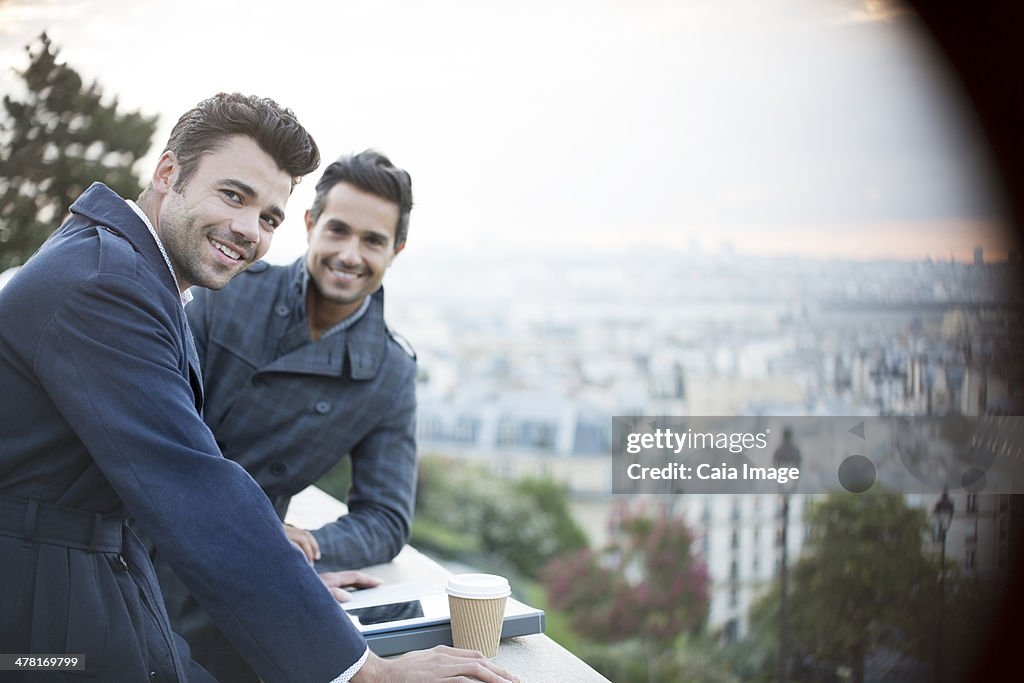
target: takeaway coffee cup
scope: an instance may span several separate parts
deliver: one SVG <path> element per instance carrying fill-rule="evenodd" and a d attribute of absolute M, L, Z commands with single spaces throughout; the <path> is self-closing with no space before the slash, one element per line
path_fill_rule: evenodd
<path fill-rule="evenodd" d="M 446 590 L 450 609 L 453 643 L 455 647 L 479 651 L 490 659 L 496 656 L 499 642 L 506 602 L 510 592 L 509 582 L 504 577 L 487 574 L 469 573 L 449 577 Z"/>

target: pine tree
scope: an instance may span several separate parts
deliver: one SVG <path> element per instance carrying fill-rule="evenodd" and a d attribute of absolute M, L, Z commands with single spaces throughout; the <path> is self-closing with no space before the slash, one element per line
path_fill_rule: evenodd
<path fill-rule="evenodd" d="M 87 87 L 75 69 L 58 60 L 59 51 L 44 32 L 35 44 L 26 47 L 30 63 L 24 71 L 18 71 L 26 86 L 23 100 L 7 95 L 3 99 L 4 116 L 0 121 L 0 272 L 25 261 L 60 223 L 74 199 L 94 181 L 101 181 L 124 197 L 135 198 L 142 189 L 133 169 L 135 162 L 148 151 L 157 123 L 157 116 L 146 117 L 138 111 L 120 113 L 118 99 L 104 104 L 101 89 L 95 80 Z"/>

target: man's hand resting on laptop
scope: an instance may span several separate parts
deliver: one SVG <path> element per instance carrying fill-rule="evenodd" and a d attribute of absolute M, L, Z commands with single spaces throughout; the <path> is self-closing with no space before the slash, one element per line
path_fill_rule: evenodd
<path fill-rule="evenodd" d="M 306 557 L 308 562 L 312 564 L 321 558 L 321 552 L 317 541 L 310 531 L 298 528 L 286 523 L 284 529 L 287 537 Z"/>
<path fill-rule="evenodd" d="M 344 588 L 355 589 L 360 589 L 376 587 L 382 583 L 380 579 L 360 571 L 348 570 L 349 571 L 325 572 L 318 573 L 320 578 L 335 599 L 339 603 L 351 600 L 351 594 Z"/>
<path fill-rule="evenodd" d="M 442 681 L 479 681 L 483 683 L 518 683 L 519 678 L 499 667 L 478 652 L 440 645 L 428 650 L 410 652 L 394 659 L 383 659 L 370 652 L 365 663 L 352 679 L 352 683 L 432 683 Z"/>

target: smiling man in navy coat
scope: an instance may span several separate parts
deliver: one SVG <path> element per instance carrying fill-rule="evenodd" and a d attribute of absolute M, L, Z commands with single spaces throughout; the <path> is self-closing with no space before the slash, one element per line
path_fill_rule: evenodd
<path fill-rule="evenodd" d="M 390 561 L 407 542 L 412 518 L 416 479 L 415 398 L 416 362 L 409 348 L 389 332 L 384 320 L 383 278 L 393 261 L 405 246 L 413 201 L 410 175 L 376 150 L 343 156 L 328 166 L 317 183 L 315 198 L 305 216 L 308 252 L 289 266 L 257 264 L 220 291 L 197 288 L 187 312 L 204 375 L 205 418 L 225 456 L 241 464 L 265 491 L 283 521 L 292 496 L 310 485 L 344 458 L 350 457 L 352 476 L 348 515 L 313 531 L 287 526 L 286 533 L 335 584 L 360 584 L 366 575 L 341 571 Z M 190 644 L 194 658 L 225 683 L 245 683 L 259 680 L 162 562 L 156 565 L 172 623 Z"/>
<path fill-rule="evenodd" d="M 266 252 L 296 180 L 319 164 L 317 146 L 291 113 L 267 99 L 220 94 L 201 103 L 178 121 L 138 204 L 121 199 L 102 184 L 94 184 L 71 207 L 72 216 L 0 291 L 0 577 L 0 653 L 83 656 L 86 674 L 103 681 L 210 681 L 209 675 L 190 661 L 182 640 L 171 632 L 152 564 L 132 528 L 145 532 L 221 629 L 265 681 L 429 681 L 466 674 L 488 682 L 512 678 L 477 654 L 442 647 L 387 661 L 375 657 L 314 572 L 289 541 L 264 493 L 237 463 L 224 458 L 200 416 L 203 399 L 199 369 L 183 307 L 192 284 L 217 289 Z M 67 672 L 33 672 L 31 680 L 65 680 Z"/>

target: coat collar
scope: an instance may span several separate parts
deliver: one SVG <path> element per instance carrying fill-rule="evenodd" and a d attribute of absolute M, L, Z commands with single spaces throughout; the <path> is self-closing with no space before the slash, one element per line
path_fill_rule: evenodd
<path fill-rule="evenodd" d="M 370 306 L 359 321 L 346 330 L 309 344 L 319 358 L 333 359 L 339 353 L 345 360 L 353 380 L 369 380 L 377 375 L 387 351 L 388 333 L 384 320 L 384 292 L 382 287 L 371 295 Z M 300 325 L 294 326 L 284 332 L 281 341 L 285 349 L 292 350 L 309 343 L 308 325 L 305 314 L 304 285 L 307 271 L 304 256 L 298 259 L 289 267 L 287 292 L 282 304 L 297 314 L 291 317 L 300 321 Z M 309 358 L 302 358 L 287 352 L 272 364 L 273 369 L 285 371 L 290 359 L 310 371 Z M 338 374 L 338 367 L 329 361 L 323 366 L 324 374 Z"/>
<path fill-rule="evenodd" d="M 157 274 L 158 279 L 174 294 L 176 300 L 181 301 L 181 296 L 176 283 L 153 236 L 146 225 L 125 200 L 102 183 L 95 182 L 71 205 L 70 211 L 104 227 L 128 241 Z M 190 380 L 195 398 L 196 409 L 201 412 L 203 403 L 201 372 L 195 344 L 182 307 L 178 306 L 187 361 L 191 373 Z"/>
<path fill-rule="evenodd" d="M 139 218 L 125 200 L 102 183 L 95 182 L 71 205 L 70 210 L 74 213 L 106 227 L 111 231 L 125 238 L 150 264 L 159 264 L 154 267 L 160 280 L 180 298 L 174 279 L 170 271 L 165 265 L 163 257 L 156 242 L 145 223 Z"/>

